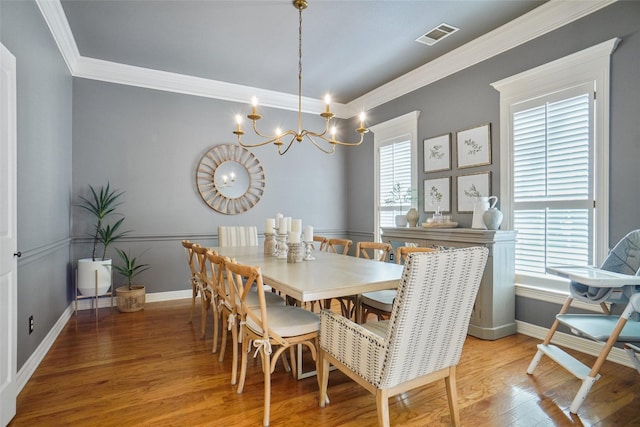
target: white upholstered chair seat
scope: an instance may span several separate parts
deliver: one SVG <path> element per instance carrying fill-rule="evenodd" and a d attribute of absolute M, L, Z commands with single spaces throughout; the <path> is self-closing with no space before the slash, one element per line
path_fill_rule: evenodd
<path fill-rule="evenodd" d="M 272 332 L 282 337 L 294 336 L 317 332 L 319 328 L 320 320 L 319 316 L 315 313 L 301 308 L 290 306 L 274 306 L 267 309 L 267 315 L 269 327 Z M 258 334 L 262 334 L 262 327 L 251 318 L 247 316 L 246 326 L 254 332 Z M 259 308 L 254 311 L 258 319 L 262 319 Z"/>
<path fill-rule="evenodd" d="M 362 295 L 361 303 L 376 309 L 380 311 L 391 312 L 392 305 L 394 300 L 396 296 L 396 290 L 382 290 L 380 291 L 364 293 Z"/>

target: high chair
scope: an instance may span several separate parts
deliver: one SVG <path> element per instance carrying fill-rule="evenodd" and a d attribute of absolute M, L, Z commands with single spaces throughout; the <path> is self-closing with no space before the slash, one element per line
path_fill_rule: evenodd
<path fill-rule="evenodd" d="M 571 279 L 570 293 L 543 342 L 537 346 L 538 350 L 527 370 L 527 374 L 532 374 L 545 354 L 583 382 L 570 406 L 570 412 L 576 414 L 593 385 L 600 377 L 599 372 L 615 343 L 624 343 L 625 351 L 640 374 L 639 348 L 636 343 L 640 343 L 640 323 L 638 318 L 640 311 L 640 229 L 628 234 L 616 245 L 600 268 L 589 266 L 557 266 L 547 268 L 548 272 Z M 573 334 L 604 344 L 595 362 L 590 368 L 550 342 L 560 325 L 567 326 Z M 588 303 L 599 304 L 604 314 L 566 314 L 575 299 Z M 614 305 L 626 305 L 621 315 L 612 315 L 606 303 Z"/>

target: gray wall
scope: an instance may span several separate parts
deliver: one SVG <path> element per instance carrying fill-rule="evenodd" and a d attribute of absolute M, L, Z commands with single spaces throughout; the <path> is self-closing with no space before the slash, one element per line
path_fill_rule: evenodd
<path fill-rule="evenodd" d="M 81 194 L 86 194 L 88 184 L 98 186 L 110 181 L 113 186 L 126 191 L 122 209 L 131 236 L 116 246 L 147 251 L 142 258 L 153 267 L 141 277 L 151 292 L 187 289 L 186 264 L 178 241 L 185 238 L 216 244 L 216 225 L 257 224 L 262 232 L 265 218 L 283 212 L 314 226 L 319 233 L 338 236 L 346 234 L 362 240 L 373 236 L 373 136 L 369 134 L 363 146 L 341 150 L 329 157 L 306 144 L 297 145 L 283 158 L 267 147 L 253 150 L 264 166 L 268 182 L 263 200 L 248 213 L 232 216 L 219 214 L 205 206 L 196 192 L 194 183 L 195 165 L 202 154 L 213 145 L 233 142 L 233 116 L 247 106 L 226 102 L 81 79 L 72 80 L 35 3 L 0 1 L 0 40 L 18 59 L 18 247 L 25 254 L 18 264 L 18 367 L 22 366 L 72 300 L 70 273 L 75 259 L 87 256 L 86 232 L 89 226 L 85 216 L 69 206 Z M 640 184 L 640 169 L 635 166 L 640 155 L 640 132 L 637 118 L 640 105 L 640 3 L 622 1 L 545 36 L 370 111 L 368 123 L 378 123 L 416 109 L 420 109 L 418 166 L 422 180 L 422 139 L 491 122 L 493 143 L 492 192 L 499 195 L 498 156 L 499 145 L 498 96 L 489 83 L 614 37 L 624 38 L 612 58 L 611 197 L 610 239 L 613 244 L 629 230 L 639 227 L 640 200 L 635 193 Z M 295 123 L 295 113 L 264 108 L 264 129 L 279 123 Z M 518 299 L 518 319 L 538 324 L 535 301 Z M 27 335 L 27 317 L 36 314 L 36 332 Z M 454 207 L 454 216 L 463 226 L 471 223 L 471 214 L 457 215 Z M 313 128 L 321 126 L 316 117 L 305 116 L 305 126 Z M 422 204 L 422 181 L 418 184 Z M 466 173 L 486 168 L 464 169 Z M 74 241 L 70 256 L 69 239 Z M 452 175 L 462 174 L 454 168 Z"/>
<path fill-rule="evenodd" d="M 18 248 L 23 254 L 18 263 L 18 324 L 17 364 L 19 369 L 38 346 L 67 307 L 70 299 L 69 280 L 71 168 L 72 130 L 72 79 L 37 5 L 31 1 L 10 2 L 2 1 L 0 5 L 0 40 L 17 58 L 17 226 Z M 32 335 L 28 335 L 28 317 L 34 315 L 35 329 Z"/>
<path fill-rule="evenodd" d="M 195 185 L 196 166 L 202 155 L 214 145 L 234 143 L 235 113 L 241 111 L 248 112 L 249 106 L 217 100 L 76 78 L 74 82 L 73 115 L 73 198 L 86 193 L 89 184 L 99 186 L 109 181 L 111 186 L 125 191 L 122 213 L 126 216 L 124 227 L 132 231 L 129 237 L 115 246 L 139 253 L 148 250 L 140 260 L 151 265 L 151 269 L 141 275 L 139 280 L 148 286 L 148 293 L 191 288 L 187 278 L 187 266 L 180 240 L 189 239 L 215 246 L 218 225 L 257 225 L 260 233 L 264 231 L 265 218 L 275 216 L 278 212 L 303 220 L 303 224 L 312 225 L 317 232 L 332 235 L 346 234 L 347 219 L 344 214 L 347 194 L 344 149 L 338 149 L 334 155 L 327 156 L 306 142 L 294 145 L 285 156 L 279 156 L 273 146 L 252 149 L 264 168 L 266 177 L 266 189 L 263 197 L 257 205 L 247 212 L 236 215 L 225 215 L 212 210 L 201 200 Z M 88 246 L 82 239 L 90 227 L 84 212 L 76 208 L 73 213 L 74 259 L 86 257 L 90 254 Z M 298 113 L 264 108 L 260 124 L 265 132 L 273 131 L 278 123 L 296 126 Z M 303 126 L 320 130 L 323 122 L 319 116 L 304 116 Z"/>
<path fill-rule="evenodd" d="M 637 122 L 640 109 L 640 2 L 622 1 L 544 36 L 383 105 L 367 113 L 371 123 L 378 123 L 417 109 L 422 112 L 418 120 L 418 158 L 420 211 L 423 205 L 423 179 L 453 175 L 452 184 L 453 218 L 463 226 L 471 226 L 471 214 L 457 214 L 455 176 L 483 170 L 492 171 L 491 194 L 499 196 L 499 143 L 499 93 L 491 87 L 490 83 L 554 60 L 615 37 L 623 39 L 611 58 L 610 213 L 610 247 L 630 231 L 640 227 L 640 197 L 636 197 L 640 184 L 640 127 Z M 358 195 L 348 198 L 349 229 L 373 233 L 373 216 L 371 211 L 374 204 L 373 145 L 356 148 L 349 152 L 347 166 L 350 172 L 350 179 L 357 179 L 353 186 Z M 492 166 L 456 170 L 455 132 L 489 122 L 492 126 Z M 454 132 L 452 171 L 424 174 L 422 139 L 446 133 Z M 519 297 L 516 316 L 520 320 L 544 326 L 548 321 L 546 307 L 537 306 L 542 303 Z"/>

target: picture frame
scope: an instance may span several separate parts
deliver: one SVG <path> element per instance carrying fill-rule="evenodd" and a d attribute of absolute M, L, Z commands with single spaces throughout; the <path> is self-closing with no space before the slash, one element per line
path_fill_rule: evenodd
<path fill-rule="evenodd" d="M 490 196 L 490 182 L 491 172 L 489 171 L 477 173 L 457 176 L 457 208 L 458 212 L 473 212 L 474 205 L 477 196 Z"/>
<path fill-rule="evenodd" d="M 433 172 L 451 170 L 451 148 L 452 136 L 451 132 L 446 134 L 425 139 L 423 142 L 424 154 L 424 172 Z"/>
<path fill-rule="evenodd" d="M 438 207 L 440 207 L 440 212 L 451 212 L 451 177 L 442 177 L 444 178 L 424 179 L 424 212 L 435 212 Z"/>
<path fill-rule="evenodd" d="M 491 125 L 489 123 L 483 125 L 457 132 L 456 138 L 457 146 L 457 165 L 458 169 L 467 168 L 491 164 Z"/>

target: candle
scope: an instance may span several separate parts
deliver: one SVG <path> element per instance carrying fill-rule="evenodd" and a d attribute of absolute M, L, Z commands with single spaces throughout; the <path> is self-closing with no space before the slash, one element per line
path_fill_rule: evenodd
<path fill-rule="evenodd" d="M 279 234 L 286 234 L 288 231 L 287 226 L 287 222 L 285 217 L 281 217 L 279 223 L 278 228 L 279 226 Z"/>
<path fill-rule="evenodd" d="M 286 226 L 285 231 L 288 232 L 292 231 L 291 228 L 292 222 L 292 218 L 290 217 L 285 217 L 286 222 Z"/>
<path fill-rule="evenodd" d="M 302 220 L 300 219 L 293 219 L 292 221 L 291 230 L 292 232 L 301 233 L 302 231 Z"/>
<path fill-rule="evenodd" d="M 274 233 L 275 223 L 275 219 L 273 218 L 267 218 L 265 224 L 265 233 L 269 233 L 272 234 Z"/>
<path fill-rule="evenodd" d="M 300 233 L 292 232 L 291 231 L 288 233 L 289 239 L 289 243 L 300 243 Z"/>
<path fill-rule="evenodd" d="M 313 227 L 308 225 L 304 227 L 304 240 L 305 242 L 309 242 L 313 241 Z"/>
<path fill-rule="evenodd" d="M 279 213 L 277 213 L 275 219 L 275 227 L 280 227 L 280 223 L 282 217 L 283 219 L 283 214 Z"/>
<path fill-rule="evenodd" d="M 330 105 L 331 99 L 329 94 L 328 93 L 325 97 L 326 110 L 325 111 L 326 113 L 330 113 Z"/>

